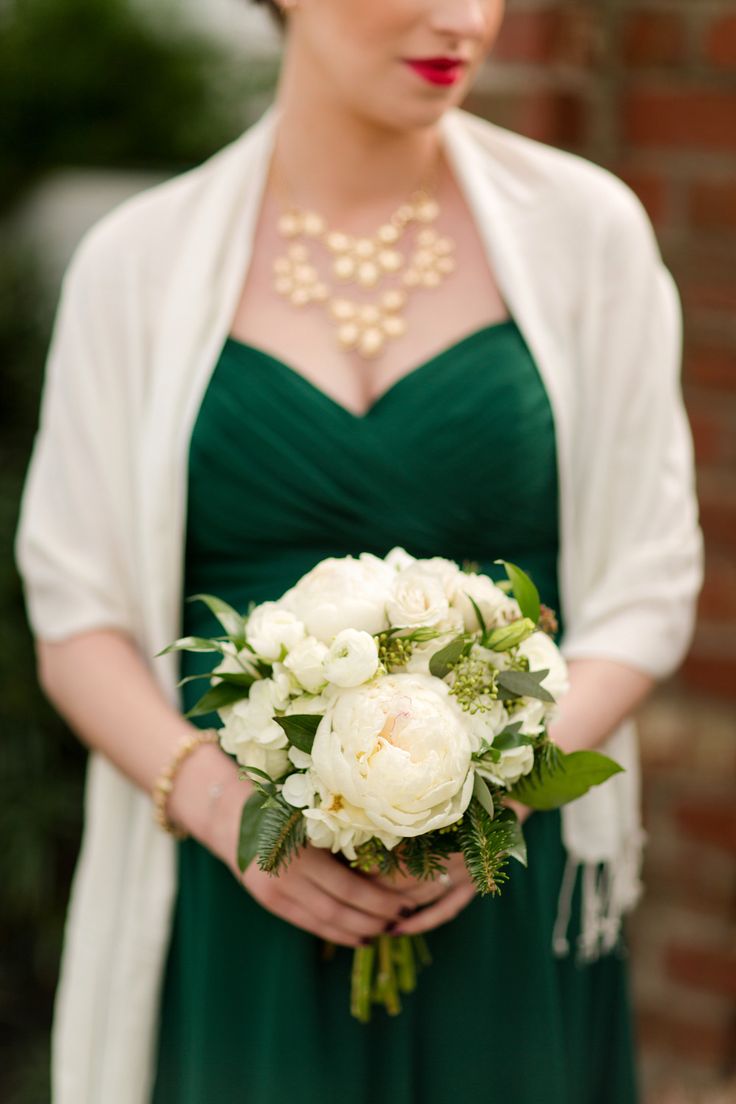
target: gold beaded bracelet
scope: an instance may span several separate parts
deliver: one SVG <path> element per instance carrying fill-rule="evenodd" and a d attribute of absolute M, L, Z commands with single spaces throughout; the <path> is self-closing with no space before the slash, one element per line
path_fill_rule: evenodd
<path fill-rule="evenodd" d="M 169 819 L 166 809 L 169 796 L 173 788 L 174 776 L 186 758 L 199 746 L 206 743 L 219 743 L 219 737 L 216 730 L 212 729 L 193 732 L 184 736 L 171 761 L 160 774 L 152 790 L 152 797 L 154 805 L 154 819 L 158 826 L 178 839 L 185 839 L 189 834 L 177 826 Z"/>

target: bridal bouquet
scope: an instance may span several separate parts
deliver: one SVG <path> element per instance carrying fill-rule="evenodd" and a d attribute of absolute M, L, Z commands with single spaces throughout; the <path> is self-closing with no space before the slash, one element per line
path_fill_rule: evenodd
<path fill-rule="evenodd" d="M 402 874 L 431 879 L 442 875 L 447 856 L 460 851 L 479 894 L 499 893 L 510 857 L 526 865 L 525 844 L 516 814 L 502 802 L 509 796 L 535 809 L 551 809 L 575 798 L 622 768 L 594 750 L 564 754 L 547 736 L 557 701 L 568 687 L 566 665 L 551 635 L 557 627 L 553 612 L 541 604 L 534 582 L 518 567 L 503 561 L 507 578 L 500 583 L 444 558 L 417 559 L 396 546 L 383 559 L 370 553 L 322 560 L 277 600 L 253 605 L 244 616 L 215 596 L 199 594 L 225 630 L 213 638 L 184 637 L 163 650 L 219 652 L 222 661 L 202 677 L 211 684 L 187 716 L 219 713 L 221 747 L 236 758 L 255 788 L 243 808 L 238 854 L 242 871 L 255 859 L 262 870 L 276 875 L 306 843 L 330 849 L 367 874 Z M 351 1004 L 352 1015 L 365 1022 L 375 1001 L 392 1013 L 399 1012 L 399 992 L 413 990 L 417 966 L 429 960 L 423 938 L 385 935 L 355 950 Z"/>

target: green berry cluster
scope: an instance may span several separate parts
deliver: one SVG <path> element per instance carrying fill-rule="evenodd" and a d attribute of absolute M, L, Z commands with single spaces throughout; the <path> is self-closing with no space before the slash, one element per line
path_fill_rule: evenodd
<path fill-rule="evenodd" d="M 386 632 L 380 632 L 377 636 L 379 662 L 383 664 L 387 671 L 391 671 L 395 668 L 404 666 L 410 658 L 413 648 L 413 641 L 407 637 L 402 637 Z"/>

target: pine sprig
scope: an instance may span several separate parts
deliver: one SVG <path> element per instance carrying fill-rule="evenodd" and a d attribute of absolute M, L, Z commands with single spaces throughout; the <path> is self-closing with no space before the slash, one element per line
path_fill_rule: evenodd
<path fill-rule="evenodd" d="M 257 859 L 259 868 L 270 874 L 278 874 L 282 867 L 287 866 L 293 857 L 304 845 L 306 841 L 305 821 L 301 809 L 295 809 L 280 798 L 275 798 L 263 809 L 258 834 L 258 848 Z"/>
<path fill-rule="evenodd" d="M 448 857 L 458 850 L 457 830 L 448 832 L 434 832 L 424 836 L 410 837 L 403 840 L 400 849 L 400 855 L 409 875 L 418 879 L 430 880 L 445 872 L 446 868 L 445 864 Z"/>
<path fill-rule="evenodd" d="M 515 838 L 515 828 L 509 821 L 499 818 L 492 819 L 477 799 L 473 798 L 465 813 L 458 833 L 460 848 L 463 853 L 466 865 L 478 891 L 482 895 L 499 893 L 501 884 L 507 880 L 508 875 L 505 869 L 508 859 L 507 853 Z"/>

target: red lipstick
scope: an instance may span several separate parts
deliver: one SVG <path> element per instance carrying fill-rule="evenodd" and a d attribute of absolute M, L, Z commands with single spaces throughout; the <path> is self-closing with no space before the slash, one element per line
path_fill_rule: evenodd
<path fill-rule="evenodd" d="M 405 59 L 407 64 L 424 79 L 432 83 L 440 85 L 450 85 L 455 83 L 462 74 L 465 63 L 462 59 L 445 57 L 435 57 L 419 59 Z"/>

